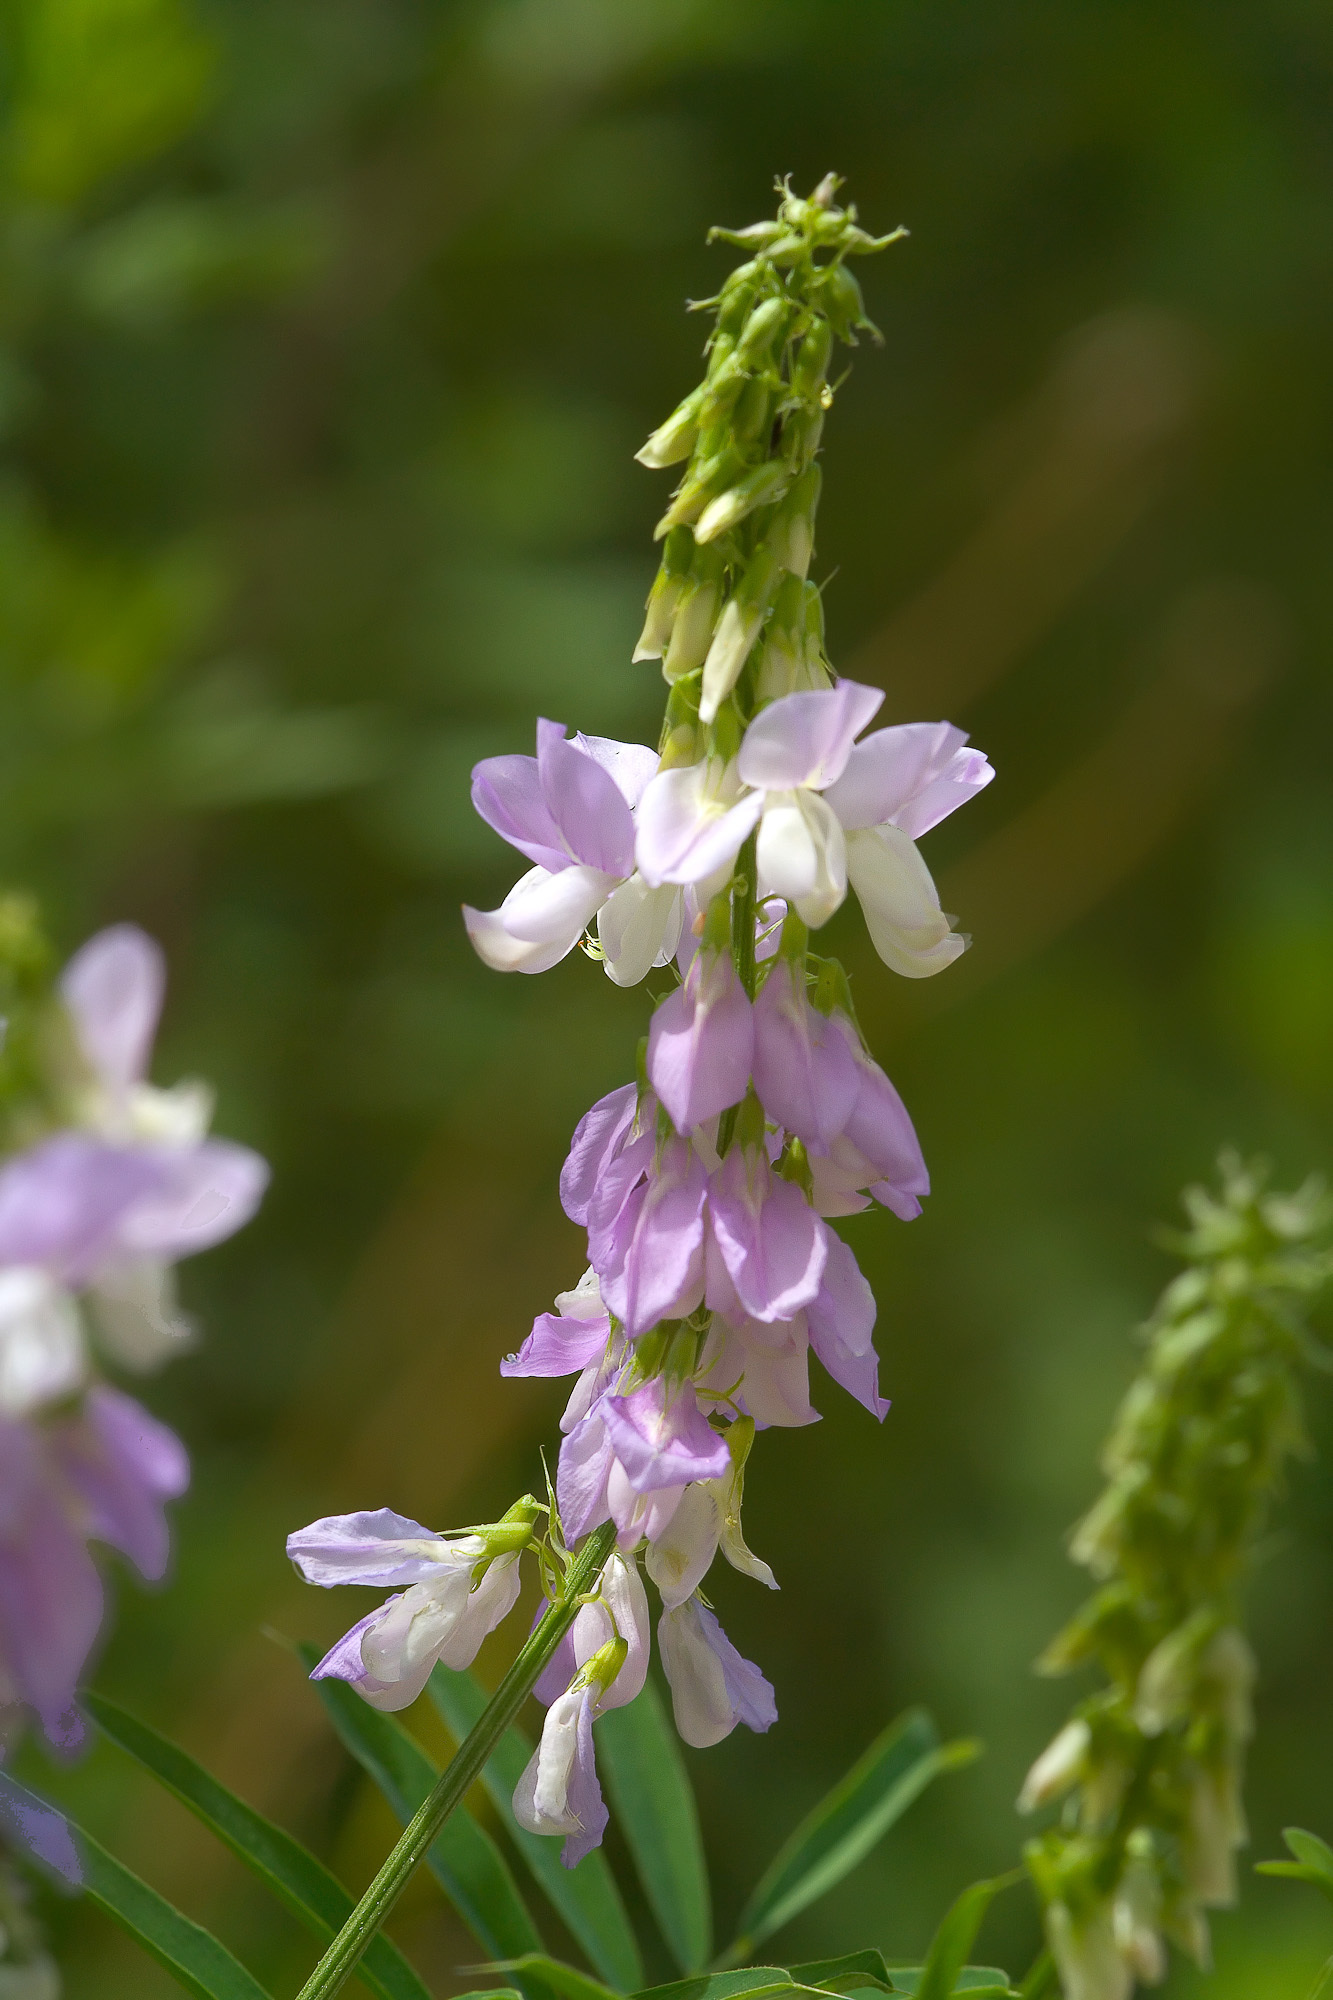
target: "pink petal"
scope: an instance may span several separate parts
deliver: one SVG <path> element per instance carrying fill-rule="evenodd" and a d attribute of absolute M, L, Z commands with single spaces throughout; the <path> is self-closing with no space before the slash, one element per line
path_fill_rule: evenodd
<path fill-rule="evenodd" d="M 569 865 L 571 858 L 543 792 L 537 759 L 522 755 L 507 755 L 481 760 L 472 771 L 471 799 L 476 812 L 502 837 L 535 864 L 556 873 Z"/>
<path fill-rule="evenodd" d="M 768 790 L 785 790 L 808 786 L 819 790 L 831 785 L 843 774 L 855 737 L 873 717 L 884 700 L 883 690 L 840 679 L 832 689 L 800 692 L 782 697 L 762 710 L 746 731 L 738 761 L 741 778 L 748 784 Z"/>
<path fill-rule="evenodd" d="M 165 961 L 159 945 L 137 926 L 126 924 L 105 929 L 87 942 L 68 963 L 60 981 L 61 994 L 74 1019 L 81 1048 L 104 1084 L 121 1089 L 145 1077 L 165 988 Z"/>
<path fill-rule="evenodd" d="M 892 821 L 915 839 L 962 804 L 995 775 L 983 753 L 965 749 L 967 734 L 946 722 L 897 725 L 877 731 L 853 747 L 845 771 L 825 795 L 848 832 Z"/>
<path fill-rule="evenodd" d="M 685 984 L 657 1007 L 650 1023 L 647 1069 L 657 1095 L 680 1133 L 686 1133 L 742 1099 L 749 1083 L 754 1037 L 752 1010 L 729 954 L 709 951 L 697 954 Z"/>
<path fill-rule="evenodd" d="M 597 760 L 565 738 L 563 725 L 542 719 L 537 723 L 537 761 L 543 794 L 569 855 L 588 867 L 618 878 L 625 878 L 634 870 L 634 821 L 630 808 L 616 780 Z"/>

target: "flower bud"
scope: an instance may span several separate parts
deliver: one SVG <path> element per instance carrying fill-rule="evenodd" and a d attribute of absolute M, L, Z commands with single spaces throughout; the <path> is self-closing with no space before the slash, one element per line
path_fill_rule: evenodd
<path fill-rule="evenodd" d="M 694 547 L 689 574 L 683 585 L 669 641 L 663 656 L 663 674 L 670 684 L 701 667 L 708 654 L 721 602 L 725 564 L 721 552 L 713 547 Z"/>
<path fill-rule="evenodd" d="M 699 413 L 705 394 L 704 385 L 700 385 L 685 398 L 665 421 L 658 427 L 635 455 L 636 460 L 647 467 L 657 469 L 664 468 L 688 458 L 693 448 L 699 432 Z"/>
<path fill-rule="evenodd" d="M 742 445 L 752 444 L 770 429 L 773 397 L 768 381 L 762 376 L 754 375 L 747 381 L 736 404 L 732 422 L 733 437 Z"/>
<path fill-rule="evenodd" d="M 645 623 L 632 657 L 635 662 L 660 657 L 670 638 L 677 611 L 690 569 L 694 548 L 693 536 L 687 526 L 675 529 L 667 536 L 661 565 L 647 599 Z"/>
<path fill-rule="evenodd" d="M 866 315 L 860 286 L 854 275 L 841 262 L 827 267 L 819 283 L 819 303 L 840 338 L 851 345 L 855 344 L 855 331 L 859 329 L 875 331 Z"/>
<path fill-rule="evenodd" d="M 698 463 L 687 477 L 671 505 L 654 530 L 654 539 L 660 540 L 676 526 L 695 521 L 704 510 L 712 498 L 730 488 L 744 468 L 740 454 L 728 446 Z"/>
<path fill-rule="evenodd" d="M 807 577 L 814 550 L 814 518 L 823 478 L 818 465 L 810 465 L 795 482 L 783 499 L 769 527 L 768 537 L 782 567 L 802 579 Z"/>
<path fill-rule="evenodd" d="M 699 719 L 706 724 L 714 721 L 721 705 L 736 684 L 769 609 L 781 571 L 772 549 L 765 544 L 756 552 L 721 617 L 704 665 Z"/>
<path fill-rule="evenodd" d="M 767 299 L 752 311 L 738 339 L 735 352 L 737 360 L 750 370 L 764 366 L 770 359 L 777 339 L 786 329 L 796 309 L 795 302 L 785 296 Z"/>
<path fill-rule="evenodd" d="M 823 408 L 806 407 L 798 410 L 787 417 L 782 429 L 779 447 L 784 461 L 794 474 L 803 471 L 812 461 L 819 446 L 825 419 Z"/>
<path fill-rule="evenodd" d="M 788 468 L 781 460 L 771 460 L 757 468 L 706 504 L 698 517 L 695 539 L 706 543 L 731 530 L 757 508 L 778 497 L 791 477 Z"/>
<path fill-rule="evenodd" d="M 820 401 L 832 353 L 834 336 L 830 322 L 822 316 L 816 319 L 797 347 L 791 370 L 791 385 L 794 394 L 813 402 Z"/>
<path fill-rule="evenodd" d="M 1030 1812 L 1060 1796 L 1076 1782 L 1091 1741 L 1091 1732 L 1085 1720 L 1077 1719 L 1065 1725 L 1031 1767 L 1024 1782 L 1017 1804 L 1020 1812 Z"/>

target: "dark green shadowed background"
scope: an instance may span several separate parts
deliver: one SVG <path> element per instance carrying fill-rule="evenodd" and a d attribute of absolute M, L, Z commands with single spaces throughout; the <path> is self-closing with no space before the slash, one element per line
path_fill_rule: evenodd
<path fill-rule="evenodd" d="M 885 1427 L 821 1381 L 822 1425 L 762 1439 L 747 1489 L 747 1538 L 778 1570 L 781 1596 L 718 1576 L 719 1615 L 777 1686 L 780 1725 L 693 1756 L 724 1927 L 785 1829 L 910 1700 L 989 1745 L 984 1762 L 942 1783 L 838 1893 L 774 1943 L 799 1958 L 871 1943 L 910 1958 L 965 1880 L 1010 1866 L 1021 1831 L 1010 1802 L 1070 1697 L 1028 1666 L 1083 1590 L 1060 1536 L 1095 1488 L 1094 1451 L 1133 1361 L 1132 1332 L 1170 1268 L 1150 1233 L 1224 1142 L 1270 1154 L 1287 1181 L 1327 1162 L 1333 1083 L 1333 795 L 1329 783 L 1333 398 L 1333 20 L 1311 0 L 975 5 L 903 0 L 12 0 L 3 12 L 0 153 L 0 867 L 41 894 L 63 950 L 105 921 L 133 917 L 164 939 L 173 977 L 158 1074 L 216 1078 L 220 1129 L 267 1152 L 276 1182 L 259 1222 L 183 1276 L 207 1341 L 146 1392 L 196 1456 L 170 1588 L 146 1595 L 125 1581 L 97 1685 L 178 1738 L 362 1885 L 393 1837 L 276 1635 L 328 1641 L 365 1607 L 299 1587 L 282 1556 L 285 1532 L 319 1513 L 386 1504 L 442 1528 L 491 1515 L 537 1479 L 560 1389 L 498 1380 L 495 1364 L 583 1265 L 555 1180 L 576 1117 L 629 1074 L 649 1005 L 578 955 L 539 980 L 491 975 L 469 953 L 458 904 L 495 904 L 523 864 L 469 812 L 467 774 L 479 755 L 529 749 L 536 713 L 607 734 L 650 737 L 662 702 L 654 667 L 629 665 L 667 483 L 630 454 L 696 376 L 702 324 L 682 311 L 728 268 L 703 232 L 766 213 L 776 171 L 805 187 L 836 166 L 869 226 L 913 235 L 861 270 L 884 348 L 862 347 L 827 428 L 819 557 L 835 664 L 888 689 L 884 720 L 950 715 L 994 758 L 998 780 L 925 849 L 975 949 L 937 981 L 909 986 L 878 965 L 852 903 L 823 934 L 852 968 L 863 1024 L 915 1115 L 937 1188 L 919 1223 L 867 1215 L 847 1230 L 879 1296 Z M 1301 1467 L 1253 1598 L 1262 1679 L 1250 1786 L 1256 1859 L 1291 1820 L 1333 1834 L 1333 1454 Z M 285 1993 L 312 1953 L 204 1834 L 103 1746 L 70 1772 L 23 1766 Z M 1245 1907 L 1217 1922 L 1216 2000 L 1298 2000 L 1332 1941 L 1322 1908 L 1245 1870 Z M 175 1990 L 93 1913 L 54 1911 L 71 2000 L 151 2000 Z M 465 1989 L 477 1948 L 421 1885 L 393 1929 L 439 1992 Z M 1027 1905 L 1010 1896 L 981 1935 L 984 1960 L 1022 1965 L 1036 1941 Z"/>

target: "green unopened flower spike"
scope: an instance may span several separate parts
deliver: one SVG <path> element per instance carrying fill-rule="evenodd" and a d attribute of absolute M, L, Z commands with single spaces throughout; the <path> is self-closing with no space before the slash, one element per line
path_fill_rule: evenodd
<path fill-rule="evenodd" d="M 1303 1365 L 1329 1365 L 1297 1311 L 1333 1272 L 1333 1256 L 1317 1242 L 1333 1220 L 1333 1209 L 1318 1182 L 1287 1196 L 1266 1192 L 1263 1172 L 1226 1157 L 1220 1197 L 1196 1188 L 1185 1196 L 1191 1228 L 1172 1240 L 1188 1266 L 1167 1288 L 1148 1327 L 1146 1362 L 1124 1399 L 1103 1457 L 1108 1486 L 1077 1529 L 1070 1550 L 1102 1586 L 1049 1646 L 1039 1667 L 1055 1673 L 1095 1659 L 1107 1676 L 1032 1766 L 1018 1804 L 1026 1811 L 1063 1798 L 1061 1822 L 1028 1845 L 1027 1860 L 1044 1902 L 1048 1942 L 1068 2000 L 1128 2000 L 1138 1980 L 1153 1984 L 1166 1974 L 1166 1939 L 1207 1964 L 1207 1911 L 1235 1901 L 1235 1850 L 1247 1837 L 1240 1793 L 1256 1665 L 1240 1624 L 1239 1594 L 1285 1461 L 1302 1443 L 1298 1377 Z"/>

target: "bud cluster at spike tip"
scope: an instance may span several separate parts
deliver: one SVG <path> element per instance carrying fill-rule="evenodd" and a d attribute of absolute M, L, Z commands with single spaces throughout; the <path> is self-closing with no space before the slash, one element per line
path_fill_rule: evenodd
<path fill-rule="evenodd" d="M 588 1269 L 501 1366 L 505 1376 L 578 1376 L 565 1412 L 552 1498 L 558 1549 L 613 1521 L 617 1539 L 595 1603 L 584 1607 L 536 1690 L 549 1709 L 541 1743 L 514 1799 L 521 1825 L 563 1837 L 569 1866 L 600 1839 L 605 1817 L 592 1754 L 595 1717 L 637 1693 L 647 1667 L 649 1615 L 641 1568 L 660 1595 L 659 1645 L 680 1735 L 698 1747 L 777 1719 L 772 1687 L 729 1642 L 701 1588 L 716 1556 L 772 1589 L 778 1582 L 740 1530 L 745 1469 L 758 1430 L 814 1422 L 808 1357 L 881 1419 L 873 1293 L 830 1219 L 880 1205 L 905 1221 L 919 1214 L 930 1179 L 906 1106 L 863 1042 L 842 967 L 810 951 L 810 939 L 854 889 L 879 958 L 904 977 L 932 977 L 964 951 L 916 842 L 993 777 L 987 761 L 950 722 L 874 724 L 883 692 L 833 675 L 825 654 L 822 597 L 809 578 L 834 347 L 871 328 L 847 259 L 888 245 L 861 230 L 830 176 L 807 201 L 784 189 L 775 220 L 721 236 L 749 253 L 715 298 L 705 377 L 636 454 L 644 466 L 683 468 L 657 532 L 663 552 L 633 660 L 659 661 L 669 694 L 657 749 L 537 724 L 535 754 L 489 757 L 472 774 L 475 809 L 530 865 L 497 909 L 463 911 L 475 950 L 494 970 L 542 973 L 581 945 L 620 986 L 638 985 L 655 967 L 674 983 L 651 1014 L 640 1076 L 597 1102 L 578 1125 L 560 1183 L 565 1212 L 587 1231 Z M 384 1510 L 320 1522 L 292 1537 L 289 1550 L 309 1581 L 404 1585 L 341 1640 L 315 1672 L 345 1678 L 380 1707 L 413 1700 L 435 1662 L 464 1665 L 515 1598 L 519 1555 L 500 1522 L 445 1538 Z"/>
<path fill-rule="evenodd" d="M 104 930 L 84 945 L 53 983 L 32 913 L 18 898 L 0 900 L 0 981 L 5 1038 L 0 1049 L 0 1668 L 0 1740 L 12 1740 L 32 1715 L 52 1742 L 67 1748 L 81 1738 L 75 1690 L 104 1618 L 104 1588 L 90 1542 L 114 1547 L 149 1581 L 163 1576 L 170 1556 L 165 1504 L 186 1490 L 190 1466 L 182 1443 L 108 1377 L 107 1370 L 148 1373 L 193 1341 L 193 1328 L 175 1304 L 174 1265 L 230 1235 L 254 1214 L 268 1178 L 264 1161 L 242 1146 L 208 1136 L 212 1094 L 199 1082 L 159 1090 L 147 1077 L 165 981 L 162 952 L 131 924 Z"/>

